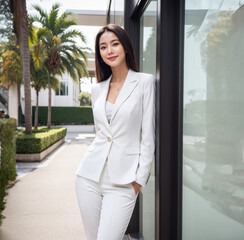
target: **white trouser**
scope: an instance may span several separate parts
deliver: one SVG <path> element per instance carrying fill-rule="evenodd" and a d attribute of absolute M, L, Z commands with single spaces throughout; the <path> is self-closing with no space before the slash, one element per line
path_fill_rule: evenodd
<path fill-rule="evenodd" d="M 102 172 L 99 183 L 93 181 L 77 175 L 75 184 L 78 201 L 86 235 L 87 240 L 122 240 L 132 215 L 138 193 L 136 194 L 134 189 L 132 183 L 121 185 L 110 183 L 108 175 L 107 160 Z"/>

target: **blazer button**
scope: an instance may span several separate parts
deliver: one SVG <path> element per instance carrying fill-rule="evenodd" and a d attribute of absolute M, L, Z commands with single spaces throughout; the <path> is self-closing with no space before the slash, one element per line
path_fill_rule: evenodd
<path fill-rule="evenodd" d="M 110 142 L 111 142 L 111 138 L 109 137 L 107 137 L 107 141 Z"/>

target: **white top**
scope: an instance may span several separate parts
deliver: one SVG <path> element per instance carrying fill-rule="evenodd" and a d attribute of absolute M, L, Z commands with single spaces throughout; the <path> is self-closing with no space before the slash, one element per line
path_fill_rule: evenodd
<path fill-rule="evenodd" d="M 106 107 L 105 105 L 106 115 L 107 119 L 110 124 L 110 122 L 112 114 L 113 106 L 114 104 L 108 101 L 106 101 Z"/>

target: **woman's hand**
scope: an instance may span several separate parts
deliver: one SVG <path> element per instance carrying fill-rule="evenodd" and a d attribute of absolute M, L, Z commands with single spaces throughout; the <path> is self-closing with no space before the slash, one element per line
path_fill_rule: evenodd
<path fill-rule="evenodd" d="M 138 183 L 134 181 L 133 180 L 132 184 L 134 188 L 136 194 L 136 196 L 139 191 L 141 187 L 142 186 Z"/>

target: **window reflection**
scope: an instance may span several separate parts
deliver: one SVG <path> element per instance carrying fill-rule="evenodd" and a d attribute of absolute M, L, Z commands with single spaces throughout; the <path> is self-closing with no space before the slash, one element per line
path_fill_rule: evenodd
<path fill-rule="evenodd" d="M 151 74 L 155 75 L 156 71 L 156 17 L 157 1 L 151 1 L 146 10 L 141 18 L 141 41 L 140 45 L 141 49 L 140 54 L 141 57 L 140 62 L 140 71 L 147 73 L 151 73 Z M 155 239 L 155 161 L 154 161 L 149 180 L 146 187 L 143 192 L 142 201 L 142 212 L 140 218 L 141 223 L 140 224 L 141 227 L 140 232 L 143 234 L 144 240 L 151 240 Z"/>
<path fill-rule="evenodd" d="M 244 5 L 239 5 L 241 1 L 211 1 L 207 10 L 201 7 L 201 3 L 206 7 L 207 2 L 188 0 L 186 6 L 185 47 L 184 105 L 184 113 L 183 160 L 184 164 L 183 173 L 184 188 L 183 195 L 183 240 L 204 239 L 214 240 L 219 239 L 244 239 L 244 135 L 244 111 L 243 107 L 244 101 L 244 83 L 243 79 L 244 71 L 244 30 L 242 25 L 244 21 Z"/>
<path fill-rule="evenodd" d="M 56 89 L 56 95 L 67 96 L 68 94 L 68 81 L 61 81 L 60 83 L 60 87 Z"/>
<path fill-rule="evenodd" d="M 110 12 L 110 22 L 114 23 L 122 27 L 124 26 L 124 1 L 122 0 L 113 0 L 111 1 Z"/>

